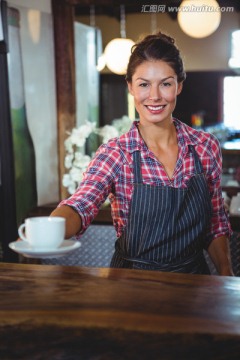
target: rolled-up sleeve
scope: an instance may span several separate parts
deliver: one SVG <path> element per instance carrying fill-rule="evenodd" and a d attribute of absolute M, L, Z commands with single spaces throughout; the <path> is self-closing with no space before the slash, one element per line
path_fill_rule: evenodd
<path fill-rule="evenodd" d="M 211 154 L 210 158 L 212 163 L 207 174 L 207 178 L 210 194 L 212 205 L 212 214 L 211 225 L 207 237 L 207 247 L 212 240 L 221 236 L 230 236 L 232 232 L 230 224 L 228 215 L 225 210 L 224 203 L 222 196 L 221 180 L 222 172 L 222 158 L 221 149 L 218 141 L 215 137 L 211 136 L 210 141 L 208 148 L 211 148 Z"/>
<path fill-rule="evenodd" d="M 118 148 L 114 148 L 103 143 L 98 150 L 94 158 L 90 163 L 84 175 L 83 179 L 80 183 L 75 193 L 67 199 L 60 202 L 59 206 L 67 205 L 73 208 L 80 216 L 82 220 L 82 228 L 80 232 L 77 236 L 82 234 L 87 228 L 96 216 L 101 206 L 112 191 L 114 179 L 116 181 L 122 161 L 120 153 Z"/>

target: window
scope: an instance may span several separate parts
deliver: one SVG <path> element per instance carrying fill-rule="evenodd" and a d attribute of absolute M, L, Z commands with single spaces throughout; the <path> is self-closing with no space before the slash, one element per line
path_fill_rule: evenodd
<path fill-rule="evenodd" d="M 232 129 L 236 130 L 240 130 L 240 76 L 225 76 L 223 82 L 223 121 L 225 126 Z"/>

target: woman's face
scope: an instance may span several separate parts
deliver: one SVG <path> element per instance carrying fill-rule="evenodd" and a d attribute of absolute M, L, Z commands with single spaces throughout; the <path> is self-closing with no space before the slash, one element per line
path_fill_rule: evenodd
<path fill-rule="evenodd" d="M 132 81 L 128 83 L 129 92 L 133 95 L 136 109 L 139 115 L 141 124 L 159 123 L 172 120 L 172 113 L 176 105 L 176 101 L 177 95 L 182 91 L 182 83 L 178 83 L 176 73 L 166 62 L 159 60 L 153 60 L 151 61 L 145 61 L 137 67 L 132 77 Z"/>

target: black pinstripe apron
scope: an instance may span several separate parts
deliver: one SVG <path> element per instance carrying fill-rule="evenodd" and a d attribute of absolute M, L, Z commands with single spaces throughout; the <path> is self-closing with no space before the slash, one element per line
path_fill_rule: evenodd
<path fill-rule="evenodd" d="M 189 181 L 187 188 L 176 188 L 165 186 L 156 186 L 142 183 L 141 164 L 141 156 L 139 151 L 133 152 L 134 178 L 134 191 L 132 197 L 127 225 L 120 238 L 116 239 L 115 250 L 111 263 L 111 267 L 166 271 L 187 273 L 206 274 L 210 273 L 203 254 L 204 243 L 207 231 L 210 225 L 212 210 L 211 201 L 206 181 L 201 162 L 193 146 L 188 146 L 194 157 L 195 174 Z"/>

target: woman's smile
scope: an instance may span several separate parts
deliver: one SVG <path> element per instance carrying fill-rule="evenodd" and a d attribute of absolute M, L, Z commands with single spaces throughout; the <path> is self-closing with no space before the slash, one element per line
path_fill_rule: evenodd
<path fill-rule="evenodd" d="M 147 109 L 148 109 L 150 113 L 155 114 L 161 114 L 164 109 L 167 106 L 165 105 L 145 105 Z"/>

